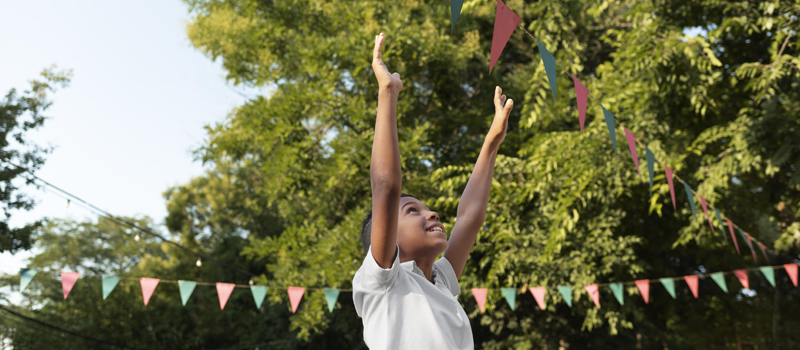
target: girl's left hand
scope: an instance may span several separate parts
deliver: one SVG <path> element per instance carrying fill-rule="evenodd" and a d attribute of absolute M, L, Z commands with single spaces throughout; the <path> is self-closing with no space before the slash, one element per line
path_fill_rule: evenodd
<path fill-rule="evenodd" d="M 504 140 L 508 126 L 508 119 L 512 109 L 513 109 L 513 100 L 509 99 L 507 100 L 505 95 L 502 94 L 502 89 L 498 86 L 495 91 L 494 101 L 495 109 L 495 116 L 489 131 L 487 138 L 499 144 Z"/>

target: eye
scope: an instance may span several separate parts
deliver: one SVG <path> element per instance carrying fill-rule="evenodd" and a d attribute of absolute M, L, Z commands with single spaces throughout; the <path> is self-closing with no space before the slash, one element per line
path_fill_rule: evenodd
<path fill-rule="evenodd" d="M 409 214 L 413 211 L 414 212 L 418 211 L 415 208 L 411 207 L 407 210 L 407 214 Z"/>

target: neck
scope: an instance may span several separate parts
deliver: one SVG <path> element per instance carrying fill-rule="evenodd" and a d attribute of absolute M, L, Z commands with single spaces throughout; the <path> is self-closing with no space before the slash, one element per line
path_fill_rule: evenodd
<path fill-rule="evenodd" d="M 433 282 L 432 275 L 432 269 L 433 265 L 436 260 L 436 256 L 431 257 L 429 256 L 423 256 L 408 254 L 400 247 L 400 262 L 415 261 L 417 267 L 422 271 L 424 275 L 427 280 Z"/>

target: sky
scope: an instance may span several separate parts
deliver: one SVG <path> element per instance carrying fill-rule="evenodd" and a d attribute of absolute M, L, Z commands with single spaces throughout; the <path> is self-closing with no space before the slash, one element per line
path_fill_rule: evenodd
<path fill-rule="evenodd" d="M 52 95 L 53 106 L 45 113 L 50 117 L 41 129 L 28 135 L 35 143 L 56 147 L 37 176 L 62 188 L 115 215 L 149 216 L 162 223 L 167 211 L 162 193 L 169 188 L 187 182 L 204 171 L 202 165 L 194 160 L 191 151 L 201 146 L 206 134 L 203 126 L 223 121 L 229 112 L 246 101 L 237 91 L 252 95 L 260 91 L 227 84 L 220 60 L 215 62 L 192 47 L 184 31 L 190 19 L 187 6 L 179 0 L 117 1 L 20 1 L 0 0 L 0 92 L 4 96 L 12 88 L 22 91 L 29 87 L 28 81 L 38 77 L 41 70 L 55 63 L 61 69 L 73 69 L 72 83 Z M 10 223 L 13 228 L 44 218 L 97 219 L 93 214 L 75 205 L 66 208 L 66 200 L 49 190 L 31 189 L 24 190 L 38 201 L 34 210 L 13 212 Z M 0 254 L 0 273 L 17 273 L 32 252 Z"/>

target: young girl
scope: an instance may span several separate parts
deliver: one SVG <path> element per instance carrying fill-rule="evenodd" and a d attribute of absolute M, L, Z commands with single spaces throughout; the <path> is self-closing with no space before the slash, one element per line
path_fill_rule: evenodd
<path fill-rule="evenodd" d="M 362 242 L 367 255 L 353 282 L 353 297 L 357 313 L 363 320 L 365 342 L 370 349 L 474 349 L 469 319 L 457 299 L 460 288 L 458 282 L 478 232 L 483 225 L 497 151 L 505 136 L 513 101 L 507 99 L 498 86 L 494 95 L 495 116 L 457 210 L 457 221 L 448 239 L 437 213 L 415 198 L 402 193 L 401 170 L 397 131 L 396 110 L 398 96 L 403 86 L 398 73 L 390 74 L 382 59 L 381 50 L 386 36 L 382 33 L 375 38 L 372 66 L 379 84 L 378 106 L 370 172 L 373 199 L 371 212 L 364 221 L 362 232 Z M 443 259 L 435 259 L 444 251 Z"/>

